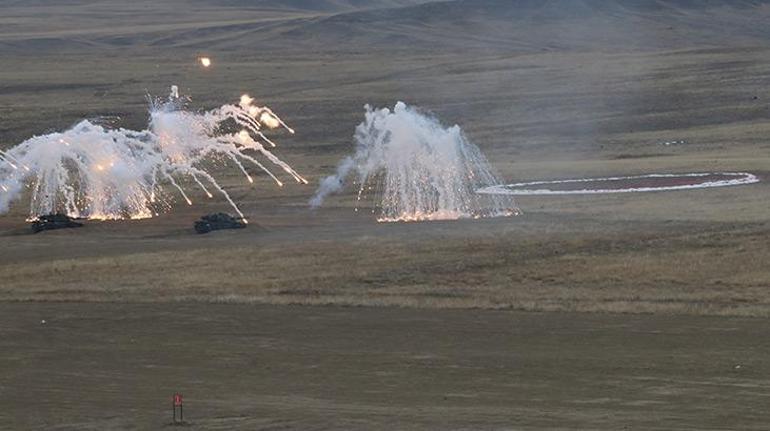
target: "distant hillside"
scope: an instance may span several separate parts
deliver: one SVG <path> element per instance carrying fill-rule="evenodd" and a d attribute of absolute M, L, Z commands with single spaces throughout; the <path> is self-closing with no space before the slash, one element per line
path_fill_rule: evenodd
<path fill-rule="evenodd" d="M 233 7 L 255 9 L 271 9 L 286 10 L 309 11 L 329 13 L 338 13 L 346 11 L 403 7 L 416 5 L 428 2 L 431 0 L 196 0 L 197 3 L 209 6 L 213 5 L 225 7 Z"/>
<path fill-rule="evenodd" d="M 770 0 L 515 0 L 455 0 L 435 2 L 402 8 L 345 13 L 318 19 L 282 33 L 276 40 L 295 43 L 312 43 L 354 49 L 356 44 L 383 44 L 430 47 L 506 48 L 535 49 L 646 49 L 699 45 L 718 46 L 727 44 L 754 45 L 766 44 L 770 39 L 770 26 L 765 25 L 770 17 Z"/>
<path fill-rule="evenodd" d="M 189 3 L 178 0 L 154 3 L 93 2 L 81 0 L 53 4 L 34 0 L 27 2 L 0 0 L 6 16 L 0 29 L 0 51 L 83 50 L 98 47 L 128 48 L 251 49 L 306 49 L 332 51 L 363 51 L 374 48 L 381 49 L 546 51 L 553 50 L 649 50 L 731 46 L 762 46 L 770 42 L 770 0 L 461 0 L 439 1 L 417 0 L 195 0 Z"/>

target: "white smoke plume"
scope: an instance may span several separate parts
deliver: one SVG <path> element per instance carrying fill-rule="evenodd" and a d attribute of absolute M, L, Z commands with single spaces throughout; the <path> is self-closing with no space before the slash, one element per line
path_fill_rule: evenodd
<path fill-rule="evenodd" d="M 317 208 L 321 206 L 325 198 L 330 194 L 340 191 L 344 186 L 344 181 L 351 169 L 355 168 L 356 164 L 355 160 L 351 157 L 347 156 L 338 165 L 336 174 L 332 176 L 329 176 L 321 180 L 319 187 L 315 195 L 311 198 L 310 202 L 311 208 Z"/>
<path fill-rule="evenodd" d="M 76 217 L 100 219 L 148 218 L 172 207 L 170 196 L 163 188 L 169 186 L 181 195 L 188 204 L 192 204 L 189 194 L 182 186 L 181 179 L 190 180 L 211 199 L 213 190 L 221 194 L 239 215 L 244 216 L 236 204 L 205 168 L 213 163 L 233 162 L 250 182 L 254 182 L 246 166 L 251 164 L 267 173 L 280 187 L 284 184 L 255 157 L 261 155 L 299 182 L 308 183 L 296 171 L 265 148 L 276 146 L 263 132 L 267 128 L 283 127 L 293 134 L 293 130 L 268 108 L 254 105 L 251 97 L 244 95 L 238 104 L 225 105 L 211 111 L 199 113 L 185 110 L 174 85 L 167 101 L 152 103 L 148 130 L 109 129 L 85 120 L 67 131 L 34 137 L 0 154 L 0 213 L 7 212 L 11 204 L 22 196 L 25 189 L 30 189 L 30 218 L 57 212 Z"/>
<path fill-rule="evenodd" d="M 506 216 L 518 213 L 512 198 L 507 196 L 483 195 L 476 193 L 478 189 L 500 184 L 486 159 L 477 147 L 468 141 L 459 126 L 444 127 L 435 119 L 398 101 L 392 111 L 388 108 L 375 110 L 366 105 L 365 121 L 358 126 L 355 133 L 356 153 L 342 160 L 335 175 L 323 179 L 316 193 L 310 201 L 312 207 L 319 207 L 328 195 L 342 189 L 348 176 L 355 171 L 357 176 L 359 202 L 371 195 L 375 205 L 380 207 L 379 221 L 408 221 Z"/>

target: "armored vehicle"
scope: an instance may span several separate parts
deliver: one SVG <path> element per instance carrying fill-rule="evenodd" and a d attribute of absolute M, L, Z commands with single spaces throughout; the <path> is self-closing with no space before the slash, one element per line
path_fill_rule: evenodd
<path fill-rule="evenodd" d="M 224 213 L 216 213 L 203 216 L 200 221 L 196 221 L 194 226 L 196 231 L 200 234 L 204 234 L 214 230 L 227 229 L 240 229 L 246 227 L 246 223 L 243 218 L 237 217 Z"/>
<path fill-rule="evenodd" d="M 83 224 L 75 221 L 69 216 L 62 214 L 49 214 L 40 216 L 32 222 L 31 227 L 34 234 L 46 230 L 50 230 L 68 228 L 73 228 L 82 227 Z"/>

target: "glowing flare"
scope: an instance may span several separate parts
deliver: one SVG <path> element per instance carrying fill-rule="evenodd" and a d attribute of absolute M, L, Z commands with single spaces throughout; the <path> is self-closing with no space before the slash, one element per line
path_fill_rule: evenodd
<path fill-rule="evenodd" d="M 269 113 L 264 111 L 259 117 L 259 121 L 270 129 L 274 129 L 280 127 L 280 123 L 278 119 Z"/>
<path fill-rule="evenodd" d="M 240 99 L 240 103 L 241 108 L 246 109 L 251 105 L 254 100 L 254 99 L 247 94 L 243 94 Z"/>
<path fill-rule="evenodd" d="M 208 57 L 200 57 L 199 62 L 200 60 L 201 65 L 206 68 L 210 67 L 212 63 L 210 58 Z"/>
<path fill-rule="evenodd" d="M 238 137 L 242 144 L 250 141 L 251 139 L 247 130 L 242 130 L 238 133 Z"/>

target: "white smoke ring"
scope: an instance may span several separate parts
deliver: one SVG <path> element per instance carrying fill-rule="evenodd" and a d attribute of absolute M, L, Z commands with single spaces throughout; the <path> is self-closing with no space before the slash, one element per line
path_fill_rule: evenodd
<path fill-rule="evenodd" d="M 709 173 L 660 174 L 651 174 L 632 176 L 624 176 L 541 181 L 526 182 L 492 186 L 479 189 L 476 193 L 483 194 L 495 194 L 519 196 L 554 195 L 610 194 L 667 191 L 687 190 L 696 189 L 747 185 L 760 182 L 759 178 L 754 174 L 743 172 L 711 172 Z M 596 189 L 556 190 L 545 188 L 530 189 L 525 187 L 577 183 L 611 182 L 657 178 L 709 177 L 710 176 L 736 177 L 731 179 L 725 179 L 714 181 L 705 181 L 700 183 L 692 184 L 646 187 L 633 187 L 609 189 L 603 188 Z"/>

